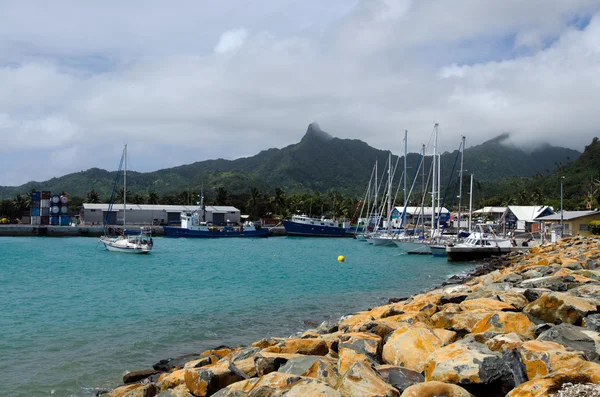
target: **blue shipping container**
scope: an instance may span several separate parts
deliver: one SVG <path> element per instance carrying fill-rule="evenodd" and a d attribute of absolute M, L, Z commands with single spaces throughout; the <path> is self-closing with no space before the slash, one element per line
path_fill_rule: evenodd
<path fill-rule="evenodd" d="M 60 219 L 60 217 L 58 216 L 51 216 L 50 219 L 50 225 L 59 225 Z"/>
<path fill-rule="evenodd" d="M 41 197 L 41 192 L 37 191 L 36 192 L 32 192 L 31 195 L 32 201 L 40 201 Z"/>
<path fill-rule="evenodd" d="M 40 209 L 39 207 L 35 208 L 37 207 L 32 207 L 31 210 L 31 216 L 40 216 L 41 212 L 40 213 Z"/>
<path fill-rule="evenodd" d="M 60 216 L 60 225 L 63 226 L 69 226 L 70 222 L 70 217 L 67 215 L 64 215 Z"/>
<path fill-rule="evenodd" d="M 50 209 L 48 208 L 41 208 L 41 215 L 44 216 L 49 216 L 50 214 Z"/>

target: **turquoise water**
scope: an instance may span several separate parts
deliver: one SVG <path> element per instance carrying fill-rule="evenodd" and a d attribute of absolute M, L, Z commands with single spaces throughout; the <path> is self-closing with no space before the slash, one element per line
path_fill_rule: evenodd
<path fill-rule="evenodd" d="M 350 239 L 304 238 L 281 237 L 264 239 L 218 239 L 212 240 L 156 238 L 152 255 L 128 255 L 106 251 L 92 238 L 4 238 L 0 239 L 0 289 L 3 299 L 0 317 L 0 396 L 93 396 L 96 391 L 117 386 L 125 372 L 148 368 L 161 359 L 204 350 L 224 344 L 232 346 L 249 343 L 267 336 L 286 336 L 311 327 L 325 319 L 336 319 L 343 315 L 384 303 L 388 298 L 406 296 L 438 284 L 449 276 L 470 269 L 473 265 L 449 265 L 445 259 L 401 254 L 396 247 L 376 247 Z M 337 261 L 338 254 L 347 258 L 342 264 Z"/>

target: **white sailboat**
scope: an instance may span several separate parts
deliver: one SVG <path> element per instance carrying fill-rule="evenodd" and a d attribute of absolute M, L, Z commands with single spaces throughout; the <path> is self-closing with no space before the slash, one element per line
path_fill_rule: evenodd
<path fill-rule="evenodd" d="M 127 144 L 125 144 L 118 173 L 121 171 L 121 167 L 124 162 L 123 175 L 123 229 L 114 236 L 109 233 L 111 229 L 108 225 L 108 221 L 105 221 L 105 231 L 104 235 L 100 237 L 99 241 L 104 244 L 105 248 L 109 251 L 115 252 L 139 254 L 145 254 L 150 253 L 153 247 L 153 240 L 151 236 L 151 230 L 148 228 L 141 227 L 139 233 L 131 234 L 126 234 L 126 197 L 127 151 Z M 116 179 L 113 188 L 113 196 L 109 208 L 108 214 L 110 214 L 114 200 L 114 192 L 116 188 Z M 112 230 L 117 231 L 114 228 Z"/>

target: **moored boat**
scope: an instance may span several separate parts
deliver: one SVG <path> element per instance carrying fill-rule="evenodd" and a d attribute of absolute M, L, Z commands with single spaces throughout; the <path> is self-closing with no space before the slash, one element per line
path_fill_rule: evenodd
<path fill-rule="evenodd" d="M 288 235 L 293 236 L 329 237 L 351 237 L 352 234 L 347 233 L 348 228 L 345 224 L 330 219 L 320 218 L 322 219 L 313 218 L 303 215 L 293 215 L 291 219 L 282 221 L 284 227 Z"/>
<path fill-rule="evenodd" d="M 477 260 L 509 253 L 515 251 L 527 249 L 529 247 L 517 246 L 514 240 L 508 238 L 498 237 L 494 233 L 474 232 L 462 243 L 453 245 L 448 245 L 446 248 L 447 257 L 448 261 L 468 261 Z"/>
<path fill-rule="evenodd" d="M 268 229 L 261 227 L 259 222 L 254 223 L 250 222 L 244 225 L 236 226 L 224 226 L 220 227 L 210 225 L 205 222 L 200 221 L 200 214 L 198 210 L 193 212 L 185 212 L 181 213 L 181 226 L 163 226 L 166 237 L 184 237 L 207 238 L 220 238 L 243 237 L 268 237 Z"/>

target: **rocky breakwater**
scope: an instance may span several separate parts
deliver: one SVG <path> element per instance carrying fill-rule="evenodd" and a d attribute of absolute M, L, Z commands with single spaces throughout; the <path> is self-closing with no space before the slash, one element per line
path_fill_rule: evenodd
<path fill-rule="evenodd" d="M 344 317 L 335 324 L 322 324 L 317 328 L 289 338 L 275 338 L 260 340 L 247 347 L 220 347 L 197 354 L 161 361 L 151 370 L 127 374 L 123 379 L 126 384 L 102 395 L 114 397 L 183 397 L 194 396 L 237 397 L 316 396 L 329 397 L 352 396 L 454 397 L 481 396 L 547 396 L 560 391 L 562 396 L 568 395 L 569 386 L 600 382 L 600 314 L 600 240 L 591 238 L 574 238 L 530 249 L 527 253 L 513 254 L 498 261 L 488 272 L 481 270 L 455 284 L 448 284 L 419 295 Z"/>

